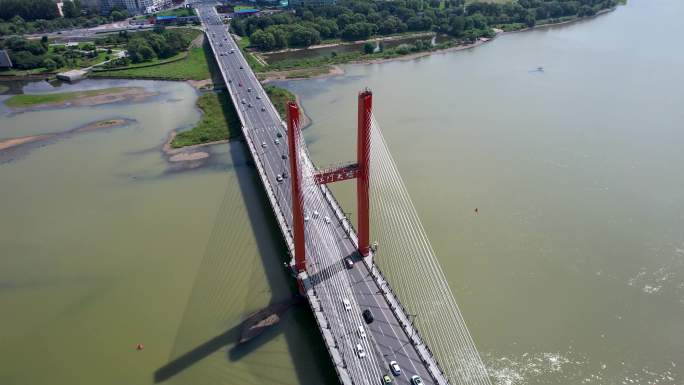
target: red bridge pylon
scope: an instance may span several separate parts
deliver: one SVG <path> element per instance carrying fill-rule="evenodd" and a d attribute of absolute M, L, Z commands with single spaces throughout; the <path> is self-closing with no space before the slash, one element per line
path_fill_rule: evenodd
<path fill-rule="evenodd" d="M 364 257 L 369 255 L 370 251 L 369 236 L 370 223 L 369 206 L 369 188 L 370 142 L 372 103 L 372 92 L 367 89 L 358 94 L 357 137 L 357 163 L 316 172 L 314 179 L 317 184 L 325 184 L 357 178 L 358 239 L 358 250 Z M 306 270 L 304 227 L 304 216 L 299 159 L 299 139 L 301 132 L 299 125 L 299 111 L 295 102 L 289 102 L 287 107 L 288 113 L 288 143 L 290 162 L 293 216 L 292 226 L 295 250 L 295 268 L 298 272 Z"/>

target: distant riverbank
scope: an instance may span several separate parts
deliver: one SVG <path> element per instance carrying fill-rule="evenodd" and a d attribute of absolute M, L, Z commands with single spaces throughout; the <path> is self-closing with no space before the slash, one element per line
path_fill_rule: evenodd
<path fill-rule="evenodd" d="M 335 57 L 334 63 L 318 65 L 308 65 L 304 63 L 300 65 L 295 65 L 289 69 L 255 72 L 264 83 L 281 80 L 300 80 L 344 75 L 344 71 L 339 65 L 344 64 L 374 64 L 392 61 L 410 60 L 434 54 L 472 49 L 489 42 L 498 37 L 503 35 L 541 29 L 570 24 L 595 18 L 615 10 L 617 6 L 611 8 L 598 11 L 595 15 L 578 17 L 556 22 L 548 22 L 533 26 L 507 31 L 497 28 L 493 28 L 494 36 L 490 38 L 479 38 L 474 41 L 454 45 L 454 41 L 432 47 L 416 52 L 411 52 L 403 54 L 380 55 L 376 54 L 364 55 L 360 53 L 346 57 L 341 55 Z M 339 42 L 339 43 L 317 46 L 312 48 L 327 48 L 346 45 L 352 43 Z M 274 52 L 296 52 L 302 50 L 284 50 Z M 369 39 L 370 43 L 379 39 Z M 396 39 L 396 36 L 388 39 Z"/>

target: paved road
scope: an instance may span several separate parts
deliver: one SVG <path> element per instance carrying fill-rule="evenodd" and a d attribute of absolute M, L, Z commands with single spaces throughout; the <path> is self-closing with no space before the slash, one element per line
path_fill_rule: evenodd
<path fill-rule="evenodd" d="M 409 338 L 399 324 L 364 263 L 356 263 L 353 269 L 346 269 L 342 261 L 347 255 L 359 259 L 354 246 L 343 228 L 348 224 L 338 221 L 321 187 L 311 185 L 304 190 L 306 221 L 307 270 L 340 349 L 344 362 L 336 365 L 346 365 L 349 374 L 355 384 L 380 384 L 382 375 L 390 373 L 389 362 L 396 359 L 403 373 L 395 378 L 396 384 L 409 384 L 409 378 L 417 373 L 427 385 L 432 382 L 415 349 L 409 342 Z M 236 107 L 243 115 L 244 132 L 254 143 L 279 205 L 276 209 L 281 211 L 288 224 L 292 216 L 289 179 L 278 181 L 278 176 L 289 170 L 286 134 L 281 120 L 229 33 L 210 4 L 196 3 L 196 7 L 230 91 L 238 102 Z M 370 309 L 376 320 L 367 326 L 361 317 L 363 309 Z M 314 167 L 310 163 L 303 166 L 304 178 L 310 177 Z M 357 344 L 361 345 L 366 356 L 361 358 L 356 350 Z M 342 299 L 349 299 L 351 309 L 346 310 Z M 364 329 L 366 336 L 361 338 L 359 327 Z"/>

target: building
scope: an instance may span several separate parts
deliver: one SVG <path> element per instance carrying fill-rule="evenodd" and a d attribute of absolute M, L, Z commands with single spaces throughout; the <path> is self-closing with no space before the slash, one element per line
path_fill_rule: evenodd
<path fill-rule="evenodd" d="M 233 16 L 237 18 L 238 17 L 255 16 L 259 16 L 260 11 L 257 9 L 242 9 L 234 11 Z"/>
<path fill-rule="evenodd" d="M 289 0 L 289 6 L 291 7 L 304 6 L 319 6 L 334 5 L 336 4 L 336 0 Z"/>
<path fill-rule="evenodd" d="M 4 50 L 0 50 L 0 69 L 8 69 L 12 68 L 12 63 L 8 53 Z"/>
<path fill-rule="evenodd" d="M 133 15 L 146 12 L 146 10 L 155 9 L 159 10 L 171 4 L 171 0 L 100 0 L 100 8 L 102 13 L 106 14 L 110 12 L 112 8 L 116 7 L 124 9 Z"/>

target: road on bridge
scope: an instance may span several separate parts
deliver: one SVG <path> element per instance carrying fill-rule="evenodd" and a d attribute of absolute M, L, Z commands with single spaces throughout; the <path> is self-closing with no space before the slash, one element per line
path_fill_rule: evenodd
<path fill-rule="evenodd" d="M 344 361 L 333 364 L 344 367 L 354 384 L 382 384 L 382 375 L 390 373 L 389 361 L 397 361 L 403 374 L 395 377 L 395 384 L 409 384 L 411 376 L 419 375 L 426 384 L 434 383 L 406 333 L 395 316 L 364 263 L 355 263 L 353 269 L 346 269 L 343 263 L 345 257 L 352 256 L 358 261 L 359 257 L 354 244 L 345 231 L 345 224 L 339 221 L 326 197 L 324 188 L 316 186 L 304 190 L 304 210 L 308 219 L 305 226 L 307 270 L 312 284 Z M 208 3 L 194 3 L 196 9 L 211 45 L 229 91 L 236 102 L 235 107 L 241 114 L 244 134 L 253 142 L 257 158 L 254 162 L 261 162 L 271 188 L 278 202 L 274 210 L 280 210 L 289 227 L 292 216 L 290 182 L 288 178 L 281 179 L 284 172 L 289 173 L 289 161 L 287 157 L 287 139 L 283 122 L 228 31 L 228 26 L 223 24 L 213 5 Z M 370 309 L 376 320 L 367 326 L 361 315 L 364 309 Z M 361 359 L 357 351 L 357 343 L 362 346 L 366 356 Z M 342 299 L 348 299 L 352 309 L 346 309 Z M 360 327 L 367 333 L 365 337 L 360 336 Z"/>

